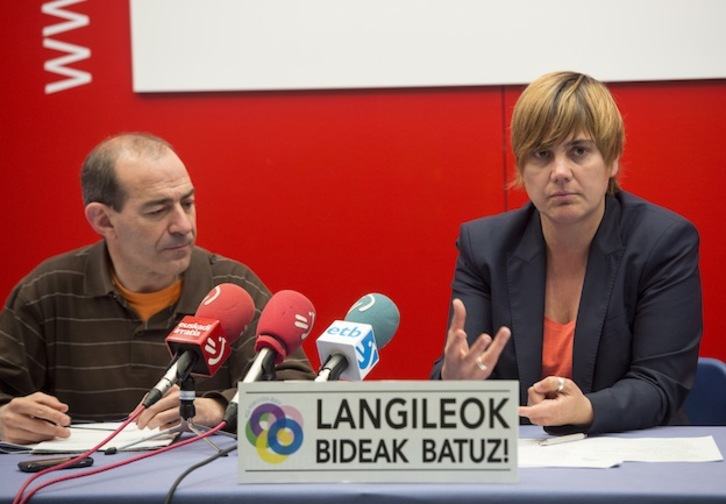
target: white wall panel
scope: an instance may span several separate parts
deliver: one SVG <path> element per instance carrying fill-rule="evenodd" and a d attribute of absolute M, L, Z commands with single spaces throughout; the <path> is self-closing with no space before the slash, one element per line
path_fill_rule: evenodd
<path fill-rule="evenodd" d="M 136 92 L 364 88 L 480 85 L 525 83 L 546 72 L 561 69 L 581 70 L 605 81 L 693 80 L 726 77 L 726 0 L 279 0 L 131 0 L 133 83 Z"/>

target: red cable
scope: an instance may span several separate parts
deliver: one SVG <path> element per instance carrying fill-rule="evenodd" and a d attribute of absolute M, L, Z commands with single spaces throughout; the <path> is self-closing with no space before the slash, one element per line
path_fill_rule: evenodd
<path fill-rule="evenodd" d="M 62 469 L 80 460 L 89 456 L 97 451 L 102 446 L 109 442 L 116 436 L 129 424 L 138 417 L 145 408 L 140 405 L 120 426 L 105 439 L 95 446 L 86 452 L 70 460 L 56 466 L 49 467 L 29 477 L 21 487 L 11 504 L 20 504 L 26 501 L 22 499 L 23 494 L 30 484 L 38 478 L 53 471 Z"/>
<path fill-rule="evenodd" d="M 99 473 L 129 464 L 136 461 L 140 460 L 184 446 L 203 439 L 214 434 L 223 428 L 227 423 L 223 421 L 215 427 L 206 432 L 175 444 L 169 445 L 150 452 L 144 453 L 135 457 L 110 464 L 106 466 L 93 469 L 80 473 L 71 474 L 50 480 L 37 486 L 25 495 L 17 504 L 25 504 L 29 501 L 30 497 L 40 490 L 52 484 L 68 480 Z M 50 469 L 57 469 L 71 463 L 70 461 Z M 105 442 L 99 445 L 94 450 L 103 445 Z M 47 469 L 37 475 L 45 473 Z M 23 488 L 27 487 L 27 483 Z M 117 435 L 117 432 L 112 435 Z M 14 500 L 13 504 L 16 504 Z"/>

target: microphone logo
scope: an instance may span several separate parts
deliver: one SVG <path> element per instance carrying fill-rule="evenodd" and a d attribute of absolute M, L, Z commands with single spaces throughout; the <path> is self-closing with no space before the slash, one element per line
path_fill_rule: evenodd
<path fill-rule="evenodd" d="M 375 343 L 375 338 L 372 332 L 369 332 L 364 339 L 360 341 L 356 348 L 357 359 L 359 366 L 359 368 L 363 370 L 371 368 L 379 361 L 377 347 Z"/>
<path fill-rule="evenodd" d="M 212 289 L 202 301 L 199 305 L 207 306 L 214 302 L 222 293 L 222 289 L 219 284 Z"/>
<path fill-rule="evenodd" d="M 304 331 L 301 335 L 301 341 L 304 341 L 310 333 L 314 322 L 315 313 L 311 311 L 307 315 L 299 314 L 294 314 L 294 326 Z"/>
<path fill-rule="evenodd" d="M 376 302 L 376 297 L 372 294 L 367 294 L 360 299 L 349 309 L 348 314 L 349 314 L 355 311 L 365 312 L 372 308 Z"/>
<path fill-rule="evenodd" d="M 218 364 L 224 357 L 227 344 L 227 340 L 224 336 L 220 335 L 218 339 L 209 338 L 204 346 L 204 350 L 207 356 L 208 354 L 207 364 L 212 367 Z"/>
<path fill-rule="evenodd" d="M 278 464 L 284 462 L 291 455 L 298 451 L 303 442 L 303 422 L 302 415 L 296 408 L 269 403 L 262 403 L 255 408 L 246 424 L 245 433 L 247 439 L 251 445 L 256 447 L 258 454 L 262 460 L 270 464 Z"/>

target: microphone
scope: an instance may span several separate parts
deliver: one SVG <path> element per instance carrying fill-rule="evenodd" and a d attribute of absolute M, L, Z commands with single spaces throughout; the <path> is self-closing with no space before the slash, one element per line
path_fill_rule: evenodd
<path fill-rule="evenodd" d="M 241 382 L 246 383 L 271 379 L 274 375 L 275 366 L 283 362 L 286 357 L 298 349 L 311 332 L 316 313 L 311 301 L 306 297 L 298 292 L 291 290 L 281 290 L 274 294 L 263 309 L 257 324 L 255 348 L 257 355 Z M 230 426 L 236 420 L 239 398 L 239 392 L 237 392 L 227 407 L 223 421 Z"/>
<path fill-rule="evenodd" d="M 390 298 L 380 293 L 370 293 L 359 299 L 349 310 L 344 321 L 334 321 L 316 341 L 322 367 L 314 381 L 329 381 L 338 380 L 361 381 L 379 361 L 378 351 L 390 341 L 398 328 L 400 317 L 399 310 Z"/>
<path fill-rule="evenodd" d="M 190 373 L 206 376 L 213 376 L 231 353 L 231 345 L 245 330 L 254 317 L 255 307 L 251 296 L 241 287 L 235 284 L 223 283 L 213 288 L 201 302 L 194 316 L 185 316 L 170 333 L 165 341 L 170 352 L 173 356 L 172 362 L 166 373 L 147 395 L 142 404 L 148 408 L 159 400 L 175 384 L 187 378 Z"/>

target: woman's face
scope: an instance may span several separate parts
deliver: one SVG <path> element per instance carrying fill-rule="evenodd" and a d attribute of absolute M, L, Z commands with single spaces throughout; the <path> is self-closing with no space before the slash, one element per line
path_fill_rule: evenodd
<path fill-rule="evenodd" d="M 610 178 L 616 176 L 618 169 L 618 159 L 610 168 L 606 166 L 601 153 L 589 135 L 582 133 L 570 137 L 561 143 L 551 148 L 534 151 L 526 157 L 522 166 L 522 180 L 527 194 L 542 216 L 543 225 L 564 226 L 571 224 L 589 224 L 598 225 L 604 212 L 605 198 Z"/>

